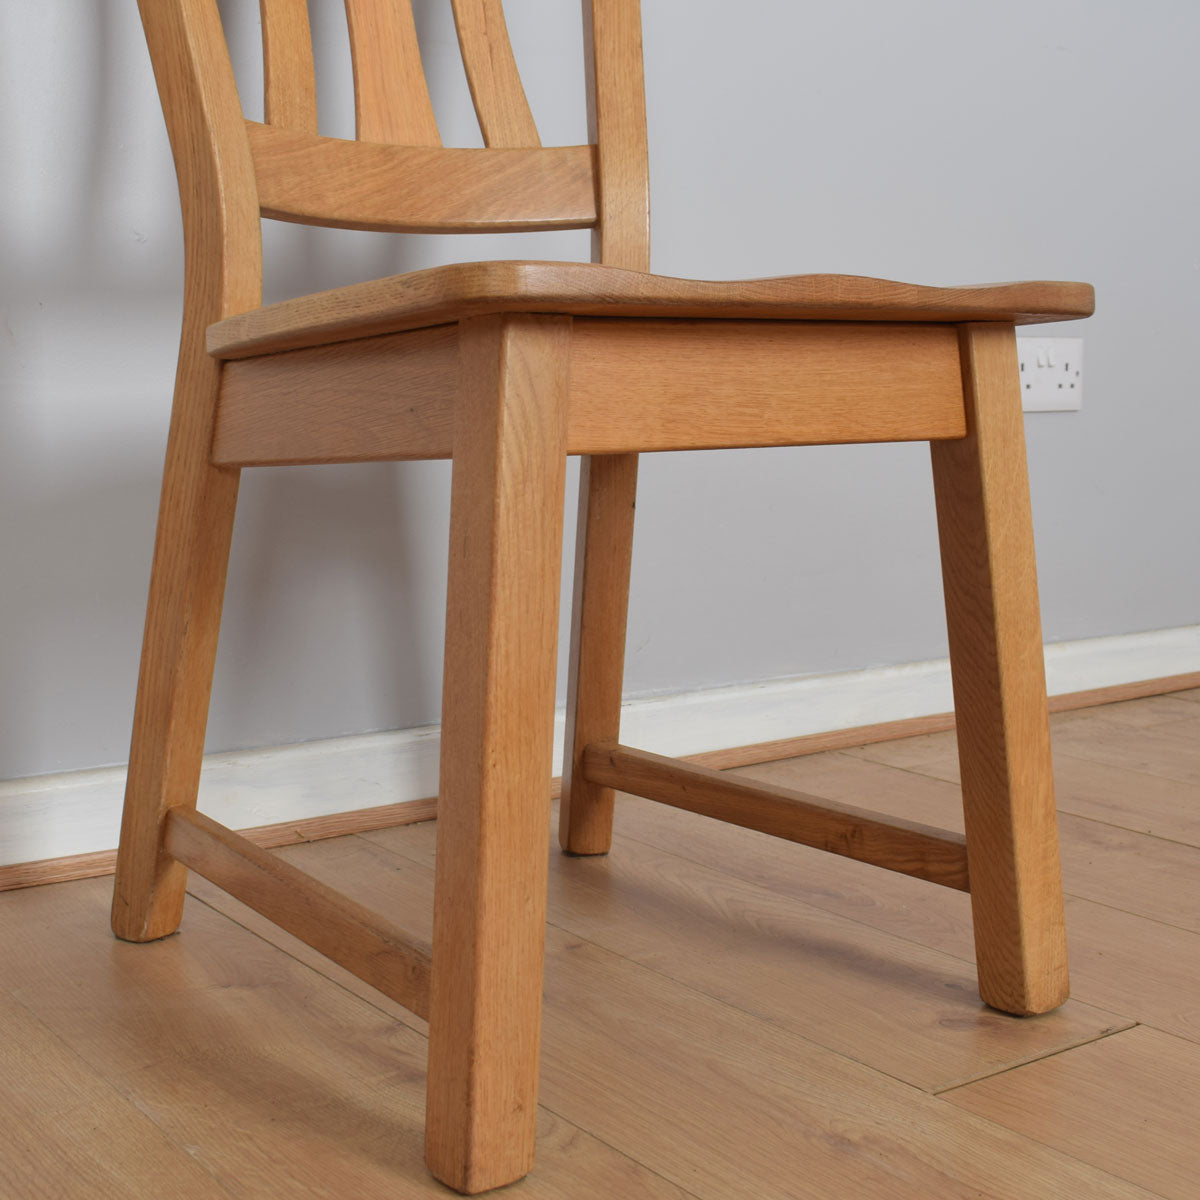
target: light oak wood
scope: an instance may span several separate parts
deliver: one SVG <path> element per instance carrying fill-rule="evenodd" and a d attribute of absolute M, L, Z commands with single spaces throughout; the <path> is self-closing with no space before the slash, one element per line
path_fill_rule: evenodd
<path fill-rule="evenodd" d="M 310 225 L 397 232 L 442 232 L 521 231 L 584 228 L 595 224 L 594 153 L 590 146 L 519 149 L 444 148 L 421 145 L 388 145 L 331 138 L 247 121 L 244 128 L 255 166 L 258 196 L 263 216 Z M 328 340 L 318 335 L 293 344 L 322 344 Z"/>
<path fill-rule="evenodd" d="M 530 1170 L 534 1151 L 545 908 L 545 848 L 548 831 L 558 604 L 566 446 L 569 321 L 516 315 L 463 322 L 454 454 L 442 736 L 426 1140 L 427 1160 L 435 1176 L 460 1191 L 473 1193 L 512 1182 Z"/>
<path fill-rule="evenodd" d="M 541 1112 L 538 1167 L 519 1188 L 522 1195 L 571 1199 L 795 1196 L 795 1180 L 882 1200 L 972 1191 L 1028 1200 L 1054 1195 L 1143 1198 L 1145 1193 L 1087 1165 L 830 1052 L 768 1021 L 552 927 L 549 936 L 544 1090 L 555 1107 Z M 436 1195 L 439 1187 L 420 1165 L 420 1129 L 423 1041 L 391 1015 L 402 1010 L 381 996 L 372 1006 L 194 901 L 189 902 L 189 934 L 147 948 L 118 945 L 103 937 L 103 884 L 86 882 L 0 896 L 0 954 L 23 1004 L 109 1084 L 113 1102 L 136 1105 L 134 1122 L 114 1114 L 134 1134 L 138 1114 L 213 1176 L 263 1200 L 302 1195 Z M 81 1119 L 69 1131 L 79 1157 L 122 1169 L 123 1197 L 156 1200 L 165 1193 L 152 1148 L 123 1154 Z M 344 872 L 326 879 L 371 905 L 407 872 L 379 867 L 365 881 L 358 860 L 347 860 Z M 42 1192 L 72 1196 L 66 1156 L 43 1155 Z M 44 1146 L 54 1131 L 13 1123 L 14 1134 Z M 38 1089 L 42 1076 L 33 1070 L 21 1078 L 24 1097 Z M 884 1009 L 897 993 L 881 981 L 873 998 Z M 948 1032 L 966 1047 L 972 1034 L 950 1022 Z M 299 856 L 338 845 L 325 843 L 287 852 Z M 321 864 L 297 858 L 298 865 L 318 875 Z"/>
<path fill-rule="evenodd" d="M 85 1196 L 105 1200 L 128 1200 L 130 1178 L 144 1180 L 148 1196 L 153 1190 L 185 1200 L 226 1200 L 228 1192 L 158 1127 L 81 1056 L 44 1025 L 31 1010 L 0 989 L 0 1025 L 4 1029 L 0 1065 L 0 1089 L 4 1096 L 4 1119 L 0 1124 L 0 1147 L 5 1193 L 11 1197 Z"/>
<path fill-rule="evenodd" d="M 264 75 L 264 111 L 266 124 L 316 134 L 318 127 L 315 73 L 310 25 L 306 0 L 259 0 L 262 32 Z"/>
<path fill-rule="evenodd" d="M 682 987 L 770 1023 L 774 1027 L 929 1093 L 1128 1028 L 1130 1019 L 1074 1002 L 1034 1022 L 1018 1022 L 978 1004 L 970 956 L 955 958 L 914 945 L 909 938 L 864 930 L 858 921 L 829 914 L 686 860 L 692 830 L 707 823 L 689 818 L 677 843 L 678 853 L 660 851 L 619 836 L 610 860 L 584 862 L 552 853 L 549 858 L 549 973 L 565 969 L 554 962 L 553 939 L 600 948 L 652 971 Z M 356 880 L 352 894 L 366 906 L 380 905 L 397 878 L 405 880 L 404 904 L 421 905 L 423 874 L 433 868 L 436 838 L 432 826 L 377 832 L 366 847 L 332 843 L 287 852 L 288 856 L 330 884 Z M 778 844 L 797 872 L 803 872 L 802 848 Z M 687 1072 L 692 1066 L 672 1062 L 663 1073 Z M 693 1048 L 689 1056 L 698 1070 L 705 1055 Z M 571 1075 L 587 1066 L 562 1062 Z M 838 863 L 811 851 L 806 858 Z M 547 1026 L 557 1020 L 549 1007 Z"/>
<path fill-rule="evenodd" d="M 1197 1136 L 1197 1098 L 1200 1094 L 1200 1046 L 1148 1028 L 1138 1028 L 951 1092 L 946 1096 L 951 1104 L 1030 1137 L 1061 1152 L 1098 1165 L 1110 1173 L 1171 1200 L 1192 1200 L 1200 1174 L 1200 1140 Z M 1119 1098 L 1114 1093 L 1113 1080 L 1119 1080 Z"/>
<path fill-rule="evenodd" d="M 628 576 L 635 455 L 643 450 L 933 439 L 967 794 L 969 856 L 986 874 L 976 905 L 983 996 L 1020 1013 L 1048 1008 L 1066 995 L 1051 839 L 1036 845 L 1047 824 L 1044 688 L 1030 661 L 1037 618 L 1017 409 L 998 411 L 1015 365 L 1012 325 L 1089 314 L 1090 287 L 1047 282 L 944 289 L 837 275 L 720 284 L 649 276 L 647 151 L 638 0 L 595 0 L 586 6 L 590 145 L 540 149 L 497 0 L 454 0 L 460 43 L 487 150 L 442 149 L 407 0 L 347 0 L 359 140 L 323 139 L 316 132 L 310 36 L 299 5 L 272 0 L 264 14 L 267 124 L 244 121 L 214 0 L 143 0 L 142 9 L 179 172 L 187 252 L 185 319 L 113 910 L 113 928 L 126 940 L 157 939 L 177 927 L 189 861 L 370 980 L 421 1008 L 426 956 L 404 959 L 389 928 L 193 812 L 239 466 L 243 464 L 454 456 L 439 834 L 431 975 L 425 1158 L 438 1179 L 472 1193 L 513 1181 L 530 1168 L 534 1146 L 545 896 L 545 844 L 565 454 L 618 455 L 585 467 L 583 589 Z M 488 263 L 434 269 L 261 308 L 260 216 L 369 229 L 457 231 L 595 227 L 594 264 Z M 617 725 L 624 602 L 580 597 L 579 659 L 610 658 L 595 706 L 577 701 L 589 678 L 574 668 L 575 709 L 590 729 Z M 884 835 L 868 817 L 842 811 L 842 831 L 817 840 L 894 839 L 883 860 L 964 886 L 961 845 L 907 825 Z M 725 802 L 752 793 L 699 773 Z M 377 964 L 396 953 L 403 984 Z M 979 699 L 970 678 L 976 667 L 992 693 Z M 750 803 L 780 806 L 771 789 Z"/>
<path fill-rule="evenodd" d="M 1169 737 L 1156 737 L 1156 726 L 1151 715 L 1129 722 L 1116 715 L 1129 701 L 1094 712 L 1084 708 L 1067 726 L 1057 721 L 1053 727 L 1057 802 L 1060 812 L 1192 847 L 1200 847 L 1200 785 L 1166 777 L 1157 762 L 1171 763 L 1182 749 L 1179 742 Z M 958 784 L 960 775 L 955 746 L 943 736 L 932 736 L 892 744 L 867 746 L 850 751 L 857 757 Z M 1139 770 L 1111 764 L 1113 739 L 1123 737 L 1140 748 Z M 1134 890 L 1149 884 L 1132 869 L 1128 882 Z M 1139 701 L 1145 713 L 1153 714 L 1153 702 Z M 1165 898 L 1158 911 L 1166 911 L 1171 902 Z M 1183 889 L 1183 897 L 1190 897 L 1191 889 Z M 1063 748 L 1069 741 L 1071 753 Z"/>
<path fill-rule="evenodd" d="M 594 261 L 643 273 L 650 270 L 649 172 L 640 12 L 640 0 L 584 0 L 589 138 L 598 148 L 600 221 L 592 243 Z"/>
<path fill-rule="evenodd" d="M 620 733 L 620 718 L 638 457 L 634 454 L 585 457 L 581 462 L 564 754 L 558 839 L 563 850 L 573 854 L 600 854 L 608 852 L 612 836 L 613 789 L 590 781 L 583 769 L 583 754 L 589 743 L 618 741 Z"/>
<path fill-rule="evenodd" d="M 1151 1153 L 1165 1175 L 1192 1163 L 1192 1144 L 1167 1137 L 1190 1093 L 1147 1081 L 1179 1079 L 1178 1067 L 1157 1052 L 1111 1058 L 1102 1091 L 1050 1092 L 1031 1069 L 1007 1070 L 1029 1042 L 1053 1051 L 1037 1067 L 1060 1069 L 1117 1037 L 1070 1049 L 1072 1030 L 1086 1037 L 1092 1013 L 1073 1002 L 1049 1017 L 1018 1023 L 976 1007 L 971 992 L 969 897 L 630 797 L 619 804 L 620 852 L 600 863 L 553 855 L 543 1093 L 584 1127 L 543 1111 L 537 1167 L 520 1189 L 537 1196 L 675 1196 L 664 1169 L 694 1196 L 788 1195 L 799 1178 L 886 1199 L 959 1190 L 1043 1200 L 1046 1195 L 1147 1195 L 1101 1170 L 1077 1140 L 1067 1154 L 954 1105 L 955 1090 L 933 1099 L 870 1063 L 902 1063 L 928 1087 L 972 1074 L 972 1062 L 1002 1064 L 989 1083 L 1031 1079 L 1030 1104 L 1048 1136 L 1076 1135 L 1093 1096 L 1138 1095 L 1140 1120 L 1125 1120 L 1114 1153 L 1143 1170 Z M 19 1083 L 1 1141 L 28 1149 L 41 1192 L 71 1195 L 75 1164 L 113 1173 L 125 1198 L 163 1195 L 162 1159 L 138 1130 L 139 1119 L 223 1179 L 235 1178 L 265 1200 L 308 1191 L 434 1194 L 419 1160 L 423 1044 L 396 1024 L 405 1010 L 370 990 L 374 1009 L 190 900 L 187 936 L 150 947 L 125 946 L 103 938 L 104 883 L 85 882 L 0 895 L 0 958 L 7 964 L 3 987 L 52 1032 L 47 1041 L 12 1022 L 0 1064 Z M 1076 998 L 1200 1043 L 1200 936 L 1097 903 L 1073 899 L 1068 904 Z M 357 838 L 285 850 L 292 864 L 372 907 L 412 905 L 418 931 L 427 919 L 433 825 L 369 835 L 392 846 L 391 858 L 349 852 Z M 55 1154 L 54 1124 L 40 1114 L 70 1110 L 109 1116 L 94 1138 L 85 1116 Z M 929 1069 L 887 1030 L 892 1009 L 938 1059 Z M 896 809 L 919 808 L 923 778 L 897 770 Z M 648 833 L 643 817 L 661 823 L 664 855 L 642 855 L 629 837 Z M 836 905 L 840 886 L 849 920 L 809 925 L 810 904 Z M 280 944 L 332 978 L 353 979 L 279 932 Z M 840 1038 L 857 1064 L 812 1044 L 805 1025 L 819 1029 L 822 1044 Z M 1147 860 L 1128 876 L 1154 880 L 1160 843 L 1148 838 Z M 713 862 L 697 877 L 674 863 L 710 849 Z M 861 760 L 835 753 L 845 794 Z M 69 1047 L 80 1066 L 57 1070 L 56 1048 Z M 955 808 L 954 788 L 936 783 L 948 814 Z M 759 884 L 742 890 L 729 880 L 756 871 Z M 24 1051 L 48 1055 L 46 1070 L 31 1068 Z M 806 905 L 788 904 L 788 890 L 809 889 Z M 89 1079 L 107 1082 L 88 1109 Z M 1062 1045 L 1041 1031 L 1061 1020 Z M 873 794 L 880 781 L 870 773 L 858 791 Z M 820 761 L 810 754 L 795 765 L 809 773 Z M 895 937 L 871 937 L 870 928 L 884 923 Z M 760 1073 L 781 1089 L 768 1097 Z M 871 1036 L 854 1041 L 861 1020 Z M 926 955 L 932 938 L 944 955 Z"/>
<path fill-rule="evenodd" d="M 1191 894 L 1187 879 L 1196 872 L 1167 841 L 1136 838 L 1124 845 L 1096 844 L 1091 823 L 1066 819 L 1062 827 L 1064 855 L 1069 865 L 1066 887 L 1073 998 L 1115 1013 L 1121 1013 L 1200 1042 L 1200 933 L 1162 923 L 1174 899 Z M 696 820 L 687 813 L 637 798 L 623 796 L 617 806 L 617 834 L 626 841 L 634 839 L 808 905 L 971 963 L 974 955 L 968 895 L 945 889 L 931 890 L 920 881 L 787 844 L 749 830 Z M 946 824 L 962 818 L 958 790 L 910 772 L 874 766 L 853 755 L 835 752 L 758 766 L 741 774 L 855 804 L 877 799 L 888 812 Z M 1123 908 L 1150 911 L 1153 920 Z"/>
<path fill-rule="evenodd" d="M 1200 786 L 1200 743 L 1194 727 L 1145 729 L 1111 728 L 1097 745 L 1093 735 L 1077 728 L 1067 727 L 1056 732 L 1056 744 L 1069 754 L 1084 752 L 1096 761 L 1107 765 L 1155 775 L 1193 786 Z"/>
<path fill-rule="evenodd" d="M 559 825 L 559 845 L 569 854 L 605 854 L 611 843 L 613 792 L 588 781 L 581 768 L 582 751 L 590 742 L 618 741 L 638 464 L 637 445 L 628 453 L 583 457 L 580 468 L 564 758 Z M 649 178 L 639 0 L 583 0 L 587 108 L 589 140 L 598 150 L 599 218 L 592 237 L 592 262 L 639 272 L 650 271 Z"/>
<path fill-rule="evenodd" d="M 204 353 L 203 330 L 210 322 L 257 305 L 261 298 L 261 246 L 249 155 L 235 133 L 240 127 L 237 94 L 215 6 L 166 4 L 145 0 L 140 6 L 178 169 L 185 228 L 184 324 L 158 520 L 113 903 L 113 928 L 120 937 L 138 941 L 162 937 L 178 928 L 187 873 L 160 850 L 161 825 L 168 807 L 195 803 L 238 480 L 238 471 L 214 466 L 209 460 L 221 365 Z"/>
<path fill-rule="evenodd" d="M 572 336 L 570 452 L 591 454 L 641 451 L 960 438 L 965 430 L 955 330 L 949 326 L 738 321 L 580 320 Z"/>
<path fill-rule="evenodd" d="M 107 889 L 99 880 L 72 885 L 6 894 L 0 928 L 0 957 L 19 1002 L 50 1031 L 39 1042 L 12 1025 L 0 1052 L 0 1077 L 12 1062 L 14 1083 L 33 1106 L 58 1106 L 61 1120 L 35 1119 L 18 1097 L 6 1101 L 6 1126 L 29 1151 L 23 1165 L 5 1163 L 5 1182 L 34 1171 L 30 1195 L 145 1200 L 240 1195 L 266 1200 L 349 1195 L 367 1197 L 447 1196 L 424 1167 L 421 1129 L 426 1042 L 396 1017 L 405 1010 L 373 989 L 359 997 L 193 898 L 188 903 L 188 935 L 142 948 L 115 943 L 103 933 Z M 690 1195 L 551 1111 L 539 1111 L 539 1166 L 520 1191 L 539 1200 L 610 1200 L 615 1196 L 689 1200 Z M 69 1049 L 103 1087 L 102 1093 L 83 1075 L 60 1073 L 52 1054 L 42 1068 L 33 1065 L 46 1044 Z M 277 929 L 275 935 L 339 977 L 340 969 Z M 113 1189 L 92 1191 L 78 1165 L 113 1177 Z M 424 871 L 416 884 L 428 896 L 431 881 Z M 21 1062 L 14 1052 L 28 1046 L 33 1063 Z M 218 1181 L 219 1192 L 203 1190 L 204 1177 Z M 375 880 L 384 891 L 396 886 L 381 874 Z M 338 889 L 354 891 L 353 881 L 337 878 Z"/>
<path fill-rule="evenodd" d="M 928 325 L 596 320 L 583 318 L 573 323 L 570 345 L 568 454 L 614 455 L 653 450 L 815 444 L 961 437 L 965 430 L 956 334 L 952 326 Z M 346 462 L 447 457 L 451 454 L 454 394 L 459 369 L 455 326 L 440 327 L 237 360 L 226 366 L 212 457 L 217 464 L 246 466 L 302 462 Z M 623 505 L 633 506 L 631 485 L 626 481 Z"/>
<path fill-rule="evenodd" d="M 356 134 L 360 141 L 435 147 L 442 145 L 421 61 L 410 0 L 345 0 L 354 78 Z"/>
<path fill-rule="evenodd" d="M 935 1093 L 964 1080 L 984 1077 L 1129 1027 L 1129 1019 L 1074 1000 L 1036 1022 L 1017 1022 L 978 1003 L 971 957 L 957 958 L 914 944 L 909 938 L 862 927 L 854 918 L 818 910 L 669 852 L 618 835 L 610 860 L 560 865 L 551 875 L 551 912 L 556 926 L 713 998 L 923 1091 Z M 797 874 L 817 852 L 798 859 L 796 848 L 785 846 Z M 690 845 L 686 831 L 678 844 Z"/>
<path fill-rule="evenodd" d="M 953 1107 L 891 1079 L 886 1087 L 866 1068 L 815 1046 L 798 1036 L 692 991 L 682 993 L 659 971 L 649 971 L 578 938 L 551 931 L 547 993 L 545 1101 L 556 1112 L 588 1120 L 595 1133 L 706 1200 L 752 1195 L 757 1200 L 795 1200 L 800 1186 L 812 1196 L 850 1196 L 873 1200 L 927 1200 L 931 1196 L 978 1193 L 1039 1200 L 1049 1195 L 1148 1196 L 1139 1189 L 986 1123 L 961 1124 Z M 569 957 L 573 969 L 567 973 L 553 960 Z M 674 1065 L 667 1073 L 653 1067 L 664 1060 Z"/>
<path fill-rule="evenodd" d="M 252 843 L 190 808 L 171 809 L 165 821 L 164 846 L 167 853 L 388 996 L 422 1016 L 428 1016 L 430 957 L 428 946 Z"/>
<path fill-rule="evenodd" d="M 230 359 L 380 335 L 488 313 L 523 311 L 611 317 L 926 323 L 957 323 L 971 320 L 1027 323 L 1090 316 L 1095 298 L 1089 285 L 1051 282 L 1004 284 L 981 287 L 935 288 L 850 276 L 815 275 L 723 282 L 676 279 L 601 264 L 496 261 L 453 264 L 353 285 L 266 306 L 219 323 L 208 331 L 208 350 L 215 358 Z M 251 135 L 281 146 L 293 135 L 269 131 Z M 475 151 L 480 154 L 525 152 Z"/>
<path fill-rule="evenodd" d="M 1136 833 L 1114 825 L 1061 813 L 1058 819 L 1064 842 L 1062 856 L 1067 893 L 1200 934 L 1200 894 L 1192 883 L 1200 869 L 1200 848 Z M 838 801 L 858 805 L 873 803 L 888 815 L 898 815 L 956 830 L 963 827 L 961 793 L 954 784 L 924 777 L 915 772 L 864 761 L 855 754 L 836 754 L 754 767 L 739 772 L 749 778 L 801 789 Z M 821 903 L 807 890 L 797 892 L 787 890 L 811 903 Z M 814 883 L 805 882 L 804 888 L 824 886 L 819 872 Z M 772 887 L 788 887 L 772 873 Z M 669 847 L 670 827 L 660 830 Z M 734 854 L 732 837 L 727 854 Z"/>
<path fill-rule="evenodd" d="M 1200 1044 L 1200 933 L 1185 930 L 1096 902 L 1069 896 L 1066 905 L 1072 957 L 1072 993 L 1110 1011 L 1134 1014 L 1141 1023 Z M 1162 843 L 1152 845 L 1151 853 Z"/>
<path fill-rule="evenodd" d="M 1044 1012 L 1063 1002 L 1069 991 L 1043 658 L 1017 363 L 1012 326 L 968 324 L 961 333 L 968 427 L 967 438 L 931 444 L 952 672 L 981 994 L 986 1003 L 1016 1014 Z"/>
<path fill-rule="evenodd" d="M 619 745 L 588 745 L 582 753 L 583 774 L 593 783 L 638 795 L 679 808 L 964 891 L 969 890 L 966 849 L 962 835 L 910 821 L 882 817 L 877 813 L 788 789 L 735 780 L 710 769 Z"/>
<path fill-rule="evenodd" d="M 316 347 L 227 363 L 221 378 L 221 397 L 211 453 L 214 464 L 235 465 L 364 461 L 368 458 L 399 459 L 449 458 L 452 454 L 455 401 L 459 369 L 459 337 L 456 325 L 446 325 L 353 343 Z"/>
<path fill-rule="evenodd" d="M 515 62 L 500 0 L 451 0 L 458 39 L 472 99 L 486 146 L 514 148 L 540 146 L 540 141 Z"/>

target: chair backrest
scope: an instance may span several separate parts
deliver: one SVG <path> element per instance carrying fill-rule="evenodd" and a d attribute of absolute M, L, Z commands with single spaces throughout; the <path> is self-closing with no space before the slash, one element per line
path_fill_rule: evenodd
<path fill-rule="evenodd" d="M 317 130 L 316 81 L 306 0 L 261 0 L 265 88 L 264 123 L 244 119 L 216 0 L 138 0 L 179 175 L 184 220 L 189 292 L 207 322 L 255 307 L 261 302 L 261 216 L 317 225 L 409 232 L 463 232 L 593 228 L 595 260 L 637 270 L 649 269 L 648 180 L 639 0 L 583 0 L 590 143 L 585 146 L 543 148 L 517 72 L 500 0 L 449 0 L 485 148 L 443 148 L 419 53 L 410 0 L 345 0 L 355 88 L 356 141 L 321 137 Z"/>

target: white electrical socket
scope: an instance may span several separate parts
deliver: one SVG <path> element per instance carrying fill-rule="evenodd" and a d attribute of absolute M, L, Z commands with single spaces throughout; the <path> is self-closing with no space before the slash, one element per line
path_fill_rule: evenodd
<path fill-rule="evenodd" d="M 1081 409 L 1082 395 L 1083 338 L 1031 337 L 1019 336 L 1017 340 L 1020 384 L 1024 411 L 1064 411 Z"/>

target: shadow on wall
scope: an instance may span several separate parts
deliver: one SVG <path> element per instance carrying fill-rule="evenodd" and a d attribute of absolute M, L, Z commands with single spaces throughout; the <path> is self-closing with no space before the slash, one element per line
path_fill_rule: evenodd
<path fill-rule="evenodd" d="M 0 554 L 0 779 L 121 762 L 126 754 L 179 323 L 182 253 L 174 175 L 140 25 L 133 4 L 72 6 L 5 5 L 0 12 L 0 74 L 12 186 L 0 228 L 0 346 Z M 444 579 L 448 493 L 446 464 L 380 464 L 356 468 L 308 468 L 246 474 L 216 684 L 210 747 L 228 748 L 435 721 L 438 711 L 443 599 L 429 579 Z M 399 239 L 278 227 L 268 230 L 268 255 L 285 291 L 301 291 L 416 265 Z"/>

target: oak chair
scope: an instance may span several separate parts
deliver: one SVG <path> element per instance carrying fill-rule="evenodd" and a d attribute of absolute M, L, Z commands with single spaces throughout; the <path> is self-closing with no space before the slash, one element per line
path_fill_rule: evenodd
<path fill-rule="evenodd" d="M 649 275 L 647 161 L 638 0 L 585 2 L 592 144 L 542 149 L 514 64 L 499 0 L 451 0 L 485 149 L 442 148 L 424 79 L 408 0 L 346 0 L 355 79 L 357 141 L 319 136 L 306 0 L 261 0 L 266 83 L 265 123 L 244 120 L 215 0 L 139 0 L 177 167 L 185 227 L 185 310 L 139 684 L 113 912 L 115 934 L 136 942 L 164 937 L 179 926 L 187 868 L 196 870 L 430 1021 L 426 1158 L 435 1177 L 466 1193 L 517 1180 L 533 1163 L 562 502 L 566 455 L 583 455 L 560 842 L 574 855 L 608 851 L 615 788 L 971 892 L 982 999 L 1013 1014 L 1045 1012 L 1067 997 L 1063 919 L 1014 325 L 1089 315 L 1091 288 L 1054 281 L 942 289 L 832 275 L 714 284 Z M 619 745 L 619 710 L 638 451 L 907 440 L 931 442 L 962 765 L 967 837 L 739 780 Z M 453 458 L 452 509 L 434 933 L 430 948 L 194 810 L 239 471 L 259 464 Z M 262 307 L 260 217 L 314 224 L 407 232 L 593 228 L 595 263 L 492 262 L 439 267 Z"/>

